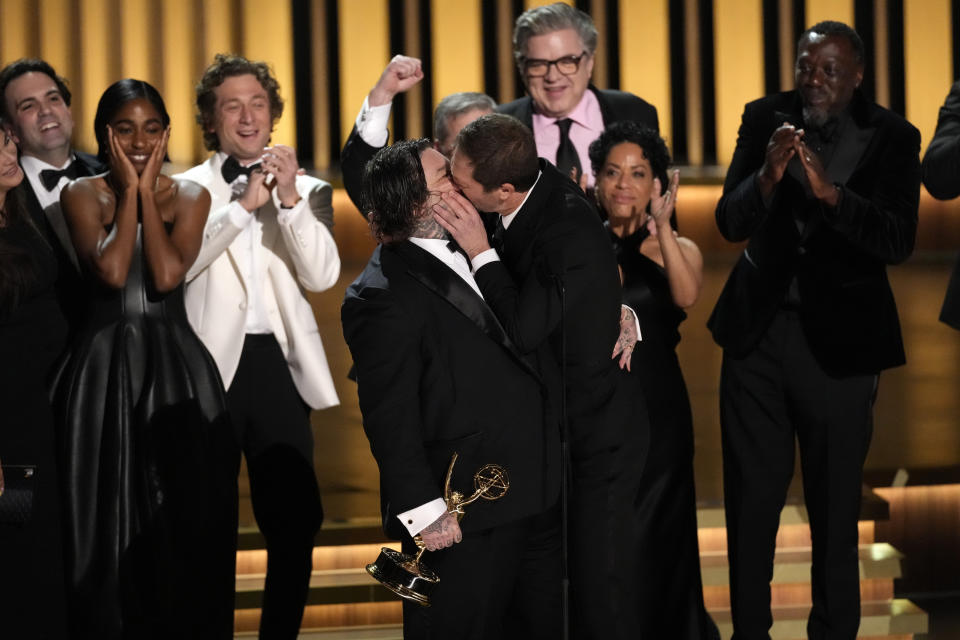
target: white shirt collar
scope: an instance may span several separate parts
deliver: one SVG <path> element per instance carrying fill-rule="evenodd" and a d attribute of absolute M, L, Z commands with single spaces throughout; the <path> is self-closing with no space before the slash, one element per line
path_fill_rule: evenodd
<path fill-rule="evenodd" d="M 63 170 L 76 160 L 75 155 L 71 153 L 67 161 L 61 166 L 56 166 L 48 163 L 36 157 L 27 155 L 21 155 L 20 159 L 20 163 L 25 172 L 31 175 L 38 175 L 41 171 L 46 169 Z"/>
<path fill-rule="evenodd" d="M 530 195 L 536 186 L 543 172 L 538 171 L 538 176 L 534 183 L 527 192 L 523 200 L 517 208 L 511 213 L 502 217 L 502 222 L 504 229 L 507 229 L 510 225 L 530 196 Z"/>

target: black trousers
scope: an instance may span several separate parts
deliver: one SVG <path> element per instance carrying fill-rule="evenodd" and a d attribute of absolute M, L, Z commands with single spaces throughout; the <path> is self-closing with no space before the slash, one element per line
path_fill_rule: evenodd
<path fill-rule="evenodd" d="M 796 311 L 781 310 L 756 349 L 741 360 L 724 355 L 721 378 L 721 418 L 725 502 L 734 640 L 768 639 L 771 622 L 770 602 L 776 532 L 793 472 L 795 441 L 799 444 L 806 506 L 809 514 L 813 548 L 812 577 L 812 607 L 807 628 L 810 640 L 855 639 L 859 623 L 858 520 L 861 500 L 862 472 L 872 432 L 872 413 L 878 375 L 832 378 L 820 368 L 809 348 Z"/>
<path fill-rule="evenodd" d="M 436 640 L 450 638 L 461 640 L 555 640 L 561 637 L 561 579 L 559 506 L 543 513 L 484 531 L 465 533 L 461 542 L 443 550 L 424 553 L 421 562 L 437 573 L 441 582 L 431 598 L 431 607 L 426 607 L 405 601 L 403 605 L 404 640 Z M 411 540 L 405 539 L 403 552 L 415 554 L 416 550 Z"/>
<path fill-rule="evenodd" d="M 279 345 L 273 335 L 248 334 L 245 339 L 238 370 L 227 393 L 228 408 L 247 462 L 254 515 L 266 541 L 268 561 L 260 627 L 260 639 L 295 639 L 299 631 L 309 586 L 314 538 L 322 523 L 323 513 L 313 465 L 313 440 L 309 416 L 310 410 L 298 393 Z"/>

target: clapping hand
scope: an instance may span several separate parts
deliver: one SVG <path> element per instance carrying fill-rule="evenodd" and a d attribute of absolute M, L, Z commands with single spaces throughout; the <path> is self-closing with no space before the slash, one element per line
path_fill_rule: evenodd
<path fill-rule="evenodd" d="M 782 179 L 790 160 L 797 152 L 797 144 L 802 138 L 804 134 L 803 129 L 798 129 L 794 126 L 785 121 L 771 136 L 767 146 L 765 160 L 758 174 L 758 178 L 761 189 L 765 197 L 771 195 L 774 188 Z"/>
<path fill-rule="evenodd" d="M 803 140 L 797 139 L 794 143 L 794 147 L 804 170 L 812 192 L 816 198 L 831 206 L 836 206 L 839 198 L 837 189 L 827 174 L 819 157 L 814 151 L 809 148 Z"/>
<path fill-rule="evenodd" d="M 665 192 L 661 193 L 662 189 L 659 178 L 655 178 L 650 203 L 650 214 L 647 222 L 648 228 L 652 236 L 657 236 L 660 231 L 669 232 L 670 220 L 674 210 L 679 183 L 679 171 L 675 169 L 670 176 L 668 188 Z"/>

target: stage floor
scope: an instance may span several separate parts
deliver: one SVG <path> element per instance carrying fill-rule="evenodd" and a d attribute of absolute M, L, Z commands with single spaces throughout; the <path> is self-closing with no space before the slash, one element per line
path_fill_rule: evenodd
<path fill-rule="evenodd" d="M 954 257 L 944 254 L 920 254 L 889 272 L 900 312 L 908 364 L 881 375 L 872 446 L 866 464 L 868 481 L 878 485 L 889 484 L 898 469 L 905 469 L 913 480 L 957 482 L 960 473 L 960 333 L 936 321 Z M 352 363 L 340 329 L 339 310 L 344 291 L 364 266 L 358 260 L 345 263 L 337 287 L 320 294 L 310 294 L 341 402 L 340 406 L 313 413 L 316 467 L 328 521 L 378 516 L 378 473 L 362 429 L 355 384 L 345 377 Z M 721 355 L 705 326 L 735 256 L 722 255 L 707 259 L 702 296 L 681 328 L 682 336 L 679 353 L 691 399 L 695 425 L 697 499 L 704 504 L 718 504 L 722 499 L 718 390 Z M 248 500 L 242 500 L 242 524 L 253 525 Z M 247 495 L 245 474 L 241 475 L 241 495 Z"/>

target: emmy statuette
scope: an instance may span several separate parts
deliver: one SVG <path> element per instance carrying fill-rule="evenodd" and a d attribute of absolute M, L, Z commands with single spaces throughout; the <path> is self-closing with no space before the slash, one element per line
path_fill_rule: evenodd
<path fill-rule="evenodd" d="M 366 566 L 366 570 L 377 580 L 400 597 L 423 606 L 430 606 L 430 597 L 440 583 L 439 576 L 427 566 L 421 563 L 421 557 L 426 549 L 419 534 L 413 539 L 418 549 L 417 555 L 406 554 L 384 547 L 376 561 Z M 474 491 L 469 497 L 451 489 L 452 471 L 459 455 L 454 452 L 446 474 L 444 489 L 444 499 L 449 513 L 455 515 L 459 523 L 464 515 L 464 507 L 479 499 L 496 500 L 504 496 L 510 484 L 507 472 L 503 467 L 495 464 L 484 465 L 474 475 Z"/>

